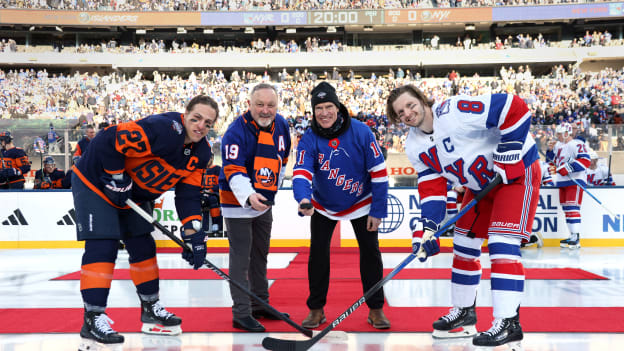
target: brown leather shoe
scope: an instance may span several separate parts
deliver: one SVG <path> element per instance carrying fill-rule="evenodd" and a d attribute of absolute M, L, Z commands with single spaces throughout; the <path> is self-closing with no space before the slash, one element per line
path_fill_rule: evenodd
<path fill-rule="evenodd" d="M 323 309 L 311 309 L 308 316 L 303 320 L 302 325 L 304 328 L 313 329 L 311 328 L 316 328 L 321 324 L 326 322 L 326 317 L 325 317 Z"/>
<path fill-rule="evenodd" d="M 374 328 L 379 329 L 387 329 L 391 326 L 390 322 L 385 315 L 382 308 L 378 308 L 380 309 L 371 309 L 368 316 L 368 323 L 372 325 Z"/>

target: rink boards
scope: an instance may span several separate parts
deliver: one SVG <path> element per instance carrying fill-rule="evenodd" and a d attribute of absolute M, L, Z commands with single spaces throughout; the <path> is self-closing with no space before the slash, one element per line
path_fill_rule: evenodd
<path fill-rule="evenodd" d="M 0 249 L 13 248 L 64 248 L 79 247 L 83 244 L 76 241 L 74 213 L 71 192 L 66 190 L 34 191 L 0 191 Z M 582 207 L 581 237 L 583 246 L 624 246 L 624 223 L 622 219 L 624 212 L 624 187 L 593 187 L 587 189 L 603 204 L 600 204 L 585 192 Z M 396 188 L 389 191 L 388 206 L 388 217 L 383 221 L 380 231 L 380 245 L 387 247 L 410 247 L 412 227 L 417 224 L 421 213 L 417 188 Z M 309 217 L 302 217 L 297 214 L 297 205 L 292 195 L 292 189 L 283 189 L 278 192 L 273 210 L 272 245 L 278 247 L 288 247 L 309 246 Z M 545 240 L 546 246 L 557 246 L 560 239 L 569 236 L 563 213 L 559 204 L 558 189 L 542 188 L 540 192 L 540 200 L 533 229 L 541 232 Z M 164 194 L 156 202 L 154 217 L 174 233 L 179 233 L 180 224 L 175 208 L 173 191 Z M 343 222 L 334 234 L 339 240 L 337 244 L 344 247 L 357 246 L 351 225 Z M 174 247 L 177 245 L 156 230 L 154 234 L 160 247 Z M 228 246 L 227 239 L 211 239 L 211 246 Z M 444 246 L 451 246 L 451 239 L 445 238 L 441 240 Z M 607 209 L 618 216 L 610 216 Z"/>

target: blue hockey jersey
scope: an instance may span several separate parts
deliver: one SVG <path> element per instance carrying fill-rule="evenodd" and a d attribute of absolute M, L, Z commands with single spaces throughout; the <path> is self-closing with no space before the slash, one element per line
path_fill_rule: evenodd
<path fill-rule="evenodd" d="M 350 128 L 336 138 L 330 139 L 319 136 L 310 129 L 305 132 L 298 145 L 297 156 L 293 171 L 293 190 L 295 199 L 298 203 L 303 199 L 310 199 L 316 210 L 329 218 L 339 220 L 348 220 L 368 215 L 378 218 L 385 218 L 387 214 L 388 179 L 385 161 L 380 148 L 373 134 L 368 126 L 352 118 Z"/>

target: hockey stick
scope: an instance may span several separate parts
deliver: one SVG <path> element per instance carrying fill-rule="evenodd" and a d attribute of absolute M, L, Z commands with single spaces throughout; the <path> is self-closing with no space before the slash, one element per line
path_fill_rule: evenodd
<path fill-rule="evenodd" d="M 609 215 L 615 218 L 619 218 L 619 215 L 616 214 L 609 209 L 595 196 L 590 192 L 588 191 L 586 187 L 570 176 L 568 174 L 569 179 L 571 180 L 579 187 L 591 197 L 605 210 L 609 213 Z"/>
<path fill-rule="evenodd" d="M 397 266 L 385 277 L 368 290 L 355 302 L 328 326 L 318 334 L 312 338 L 307 340 L 287 340 L 270 337 L 264 337 L 262 345 L 266 350 L 287 351 L 304 351 L 308 349 L 312 346 L 349 316 L 385 284 L 418 256 L 412 252 Z M 480 192 L 465 206 L 461 209 L 459 213 L 449 220 L 436 231 L 435 236 L 438 237 L 443 233 L 454 223 L 466 213 L 479 201 L 484 197 L 495 187 L 501 183 L 502 179 L 498 174 L 495 179 L 485 188 Z"/>
<path fill-rule="evenodd" d="M 222 278 L 242 291 L 260 304 L 273 315 L 287 323 L 306 336 L 311 337 L 313 336 L 314 332 L 299 325 L 274 308 L 265 301 L 250 291 L 238 282 L 233 279 L 205 258 L 204 265 L 205 265 Z M 149 214 L 130 199 L 125 202 L 129 206 L 139 215 L 159 229 L 163 233 L 186 251 L 191 251 L 191 248 L 187 246 L 184 242 L 156 220 Z"/>

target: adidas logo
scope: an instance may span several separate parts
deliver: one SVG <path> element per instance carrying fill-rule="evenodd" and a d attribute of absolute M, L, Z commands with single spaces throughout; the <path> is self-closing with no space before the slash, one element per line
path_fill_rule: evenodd
<path fill-rule="evenodd" d="M 1 223 L 4 225 L 28 225 L 28 223 L 22 213 L 20 209 L 13 210 L 13 214 L 9 215 L 7 219 L 6 219 Z"/>
<path fill-rule="evenodd" d="M 73 208 L 68 211 L 68 214 L 65 214 L 62 218 L 61 220 L 57 221 L 57 225 L 75 225 L 76 219 L 75 215 L 75 211 Z"/>

